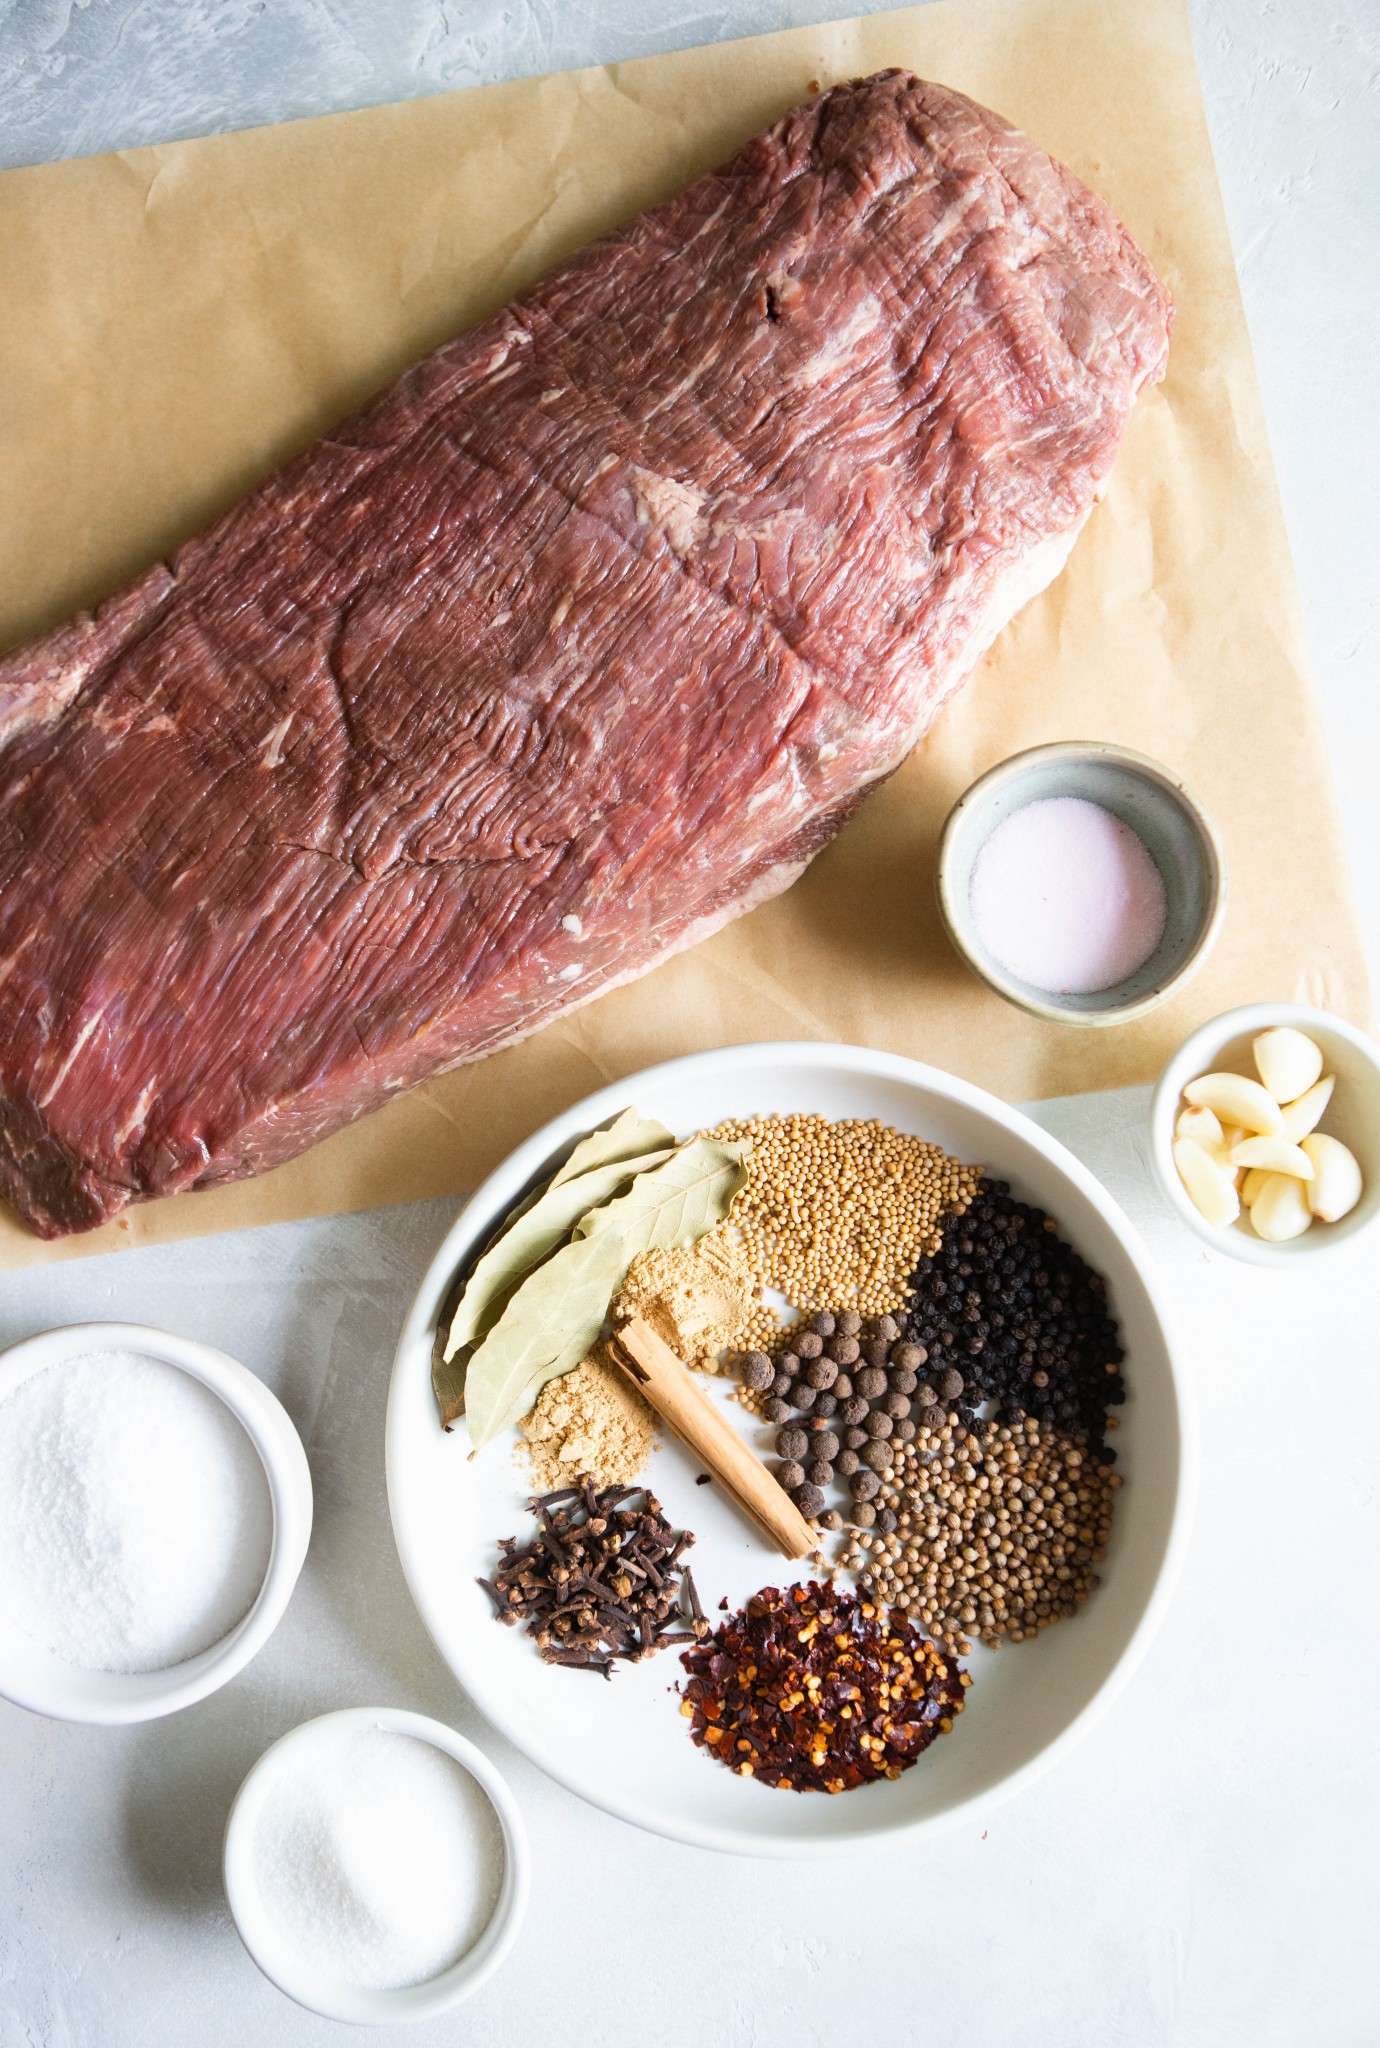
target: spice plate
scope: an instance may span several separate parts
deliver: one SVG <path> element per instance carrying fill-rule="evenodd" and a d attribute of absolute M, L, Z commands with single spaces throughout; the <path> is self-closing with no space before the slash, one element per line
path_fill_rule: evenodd
<path fill-rule="evenodd" d="M 423 1620 L 453 1673 L 496 1727 L 560 1783 L 619 1817 L 690 1844 L 756 1855 L 801 1856 L 843 1851 L 879 1836 L 940 1830 L 1012 1793 L 1063 1753 L 1107 1705 L 1139 1659 L 1166 1602 L 1186 1539 L 1195 1465 L 1192 1422 L 1171 1322 L 1144 1249 L 1117 1205 L 1085 1167 L 1030 1120 L 989 1094 L 937 1069 L 859 1047 L 771 1043 L 720 1050 L 654 1067 L 589 1097 L 518 1148 L 467 1204 L 433 1259 L 400 1338 L 390 1395 L 386 1449 L 390 1506 L 402 1564 Z M 631 1102 L 682 1136 L 728 1118 L 770 1112 L 881 1119 L 987 1168 L 1046 1211 L 1104 1278 L 1125 1339 L 1129 1394 L 1116 1444 L 1123 1484 L 1098 1595 L 1075 1616 L 1028 1642 L 972 1653 L 967 1709 L 952 1732 L 899 1778 L 833 1796 L 774 1788 L 720 1769 L 692 1745 L 675 1686 L 683 1675 L 674 1651 L 618 1669 L 610 1681 L 542 1663 L 523 1632 L 498 1626 L 477 1577 L 493 1572 L 498 1538 L 525 1528 L 527 1487 L 511 1433 L 470 1459 L 464 1425 L 441 1432 L 430 1382 L 435 1319 L 458 1267 L 535 1179 L 580 1137 Z M 671 1521 L 697 1535 L 688 1559 L 711 1620 L 722 1598 L 735 1609 L 757 1590 L 810 1575 L 776 1556 L 674 1439 L 663 1438 L 646 1476 Z M 728 1411 L 764 1454 L 774 1432 L 735 1405 Z M 708 1382 L 715 1399 L 728 1402 L 728 1386 Z"/>

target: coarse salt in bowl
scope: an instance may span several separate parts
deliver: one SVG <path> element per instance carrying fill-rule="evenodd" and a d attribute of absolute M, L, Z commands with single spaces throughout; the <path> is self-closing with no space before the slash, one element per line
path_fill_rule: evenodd
<path fill-rule="evenodd" d="M 1043 1020 L 1093 1028 L 1142 1017 L 1184 986 L 1206 958 L 1221 927 L 1226 901 L 1225 860 L 1219 835 L 1201 806 L 1166 767 L 1132 750 L 1100 742 L 1060 742 L 1029 749 L 995 765 L 964 793 L 946 819 L 937 856 L 936 886 L 941 916 L 954 947 L 974 973 L 1005 1000 Z M 1075 972 L 1089 945 L 1070 899 L 1061 918 L 1040 891 L 1068 880 L 1072 861 L 1074 894 L 1087 891 L 1099 871 L 1126 890 L 1127 931 L 1103 933 L 1101 948 L 1116 978 L 1096 987 Z M 1040 834 L 1028 848 L 1007 847 L 997 876 L 983 876 L 984 854 L 1004 830 L 1020 835 L 1022 813 L 1053 805 L 1067 812 L 1099 811 L 1127 843 L 1118 853 L 1104 840 L 1073 832 L 1055 833 L 1046 854 L 1063 853 L 1043 876 L 1037 865 Z M 1017 889 L 1029 882 L 1027 903 L 993 901 L 994 889 Z M 1042 947 L 1049 953 L 1050 981 L 1029 979 Z M 1018 939 L 1019 960 L 998 958 L 1001 940 Z M 1150 920 L 1150 952 L 1130 942 Z M 1150 902 L 1137 867 L 1149 868 L 1156 901 Z M 1060 977 L 1071 966 L 1075 977 L 1065 986 Z M 1122 967 L 1116 957 L 1129 944 Z"/>
<path fill-rule="evenodd" d="M 262 1469 L 271 1524 L 264 1547 L 264 1567 L 246 1585 L 247 1608 L 205 1647 L 151 1668 L 87 1668 L 47 1646 L 0 1605 L 0 1696 L 53 1718 L 113 1725 L 158 1718 L 206 1697 L 238 1673 L 266 1642 L 285 1610 L 304 1560 L 312 1524 L 312 1489 L 305 1452 L 290 1419 L 270 1390 L 244 1366 L 210 1345 L 144 1325 L 111 1322 L 70 1325 L 29 1338 L 0 1354 L 0 1407 L 39 1373 L 73 1368 L 78 1361 L 107 1354 L 121 1354 L 183 1372 L 218 1400 L 243 1432 Z"/>
<path fill-rule="evenodd" d="M 357 2024 L 395 2024 L 433 2017 L 473 1995 L 501 1965 L 516 1939 L 526 1909 L 530 1883 L 526 1833 L 514 1799 L 500 1773 L 476 1746 L 441 1722 L 413 1712 L 391 1708 L 353 1708 L 318 1717 L 291 1730 L 259 1759 L 240 1788 L 228 1818 L 223 1851 L 223 1876 L 227 1899 L 239 1934 L 253 1960 L 278 1988 L 304 2007 L 329 2018 Z M 482 1795 L 498 1837 L 500 1867 L 492 1901 L 473 1939 L 450 1964 L 420 1981 L 393 1985 L 361 1983 L 328 1966 L 326 1941 L 313 1941 L 310 1916 L 304 1911 L 296 1928 L 285 1926 L 282 1887 L 275 1893 L 273 1857 L 282 1845 L 274 1826 L 317 1759 L 331 1760 L 352 1742 L 378 1735 L 407 1738 L 430 1746 L 458 1764 Z M 356 1909 L 367 1917 L 370 1900 L 351 1900 L 337 1883 L 329 1894 L 335 1915 Z M 387 1882 L 386 1857 L 371 1875 L 370 1888 L 375 1898 Z M 306 1875 L 321 1881 L 320 1865 Z M 350 1805 L 342 1785 L 342 1810 Z M 367 1853 L 368 1841 L 355 1845 Z"/>

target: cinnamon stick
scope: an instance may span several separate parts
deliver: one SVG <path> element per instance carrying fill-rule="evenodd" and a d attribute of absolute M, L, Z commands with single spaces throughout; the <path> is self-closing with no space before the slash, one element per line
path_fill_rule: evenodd
<path fill-rule="evenodd" d="M 617 1363 L 677 1437 L 690 1448 L 761 1531 L 787 1558 L 798 1558 L 817 1547 L 817 1534 L 765 1465 L 696 1382 L 687 1366 L 643 1318 L 634 1318 L 617 1329 L 611 1349 Z"/>

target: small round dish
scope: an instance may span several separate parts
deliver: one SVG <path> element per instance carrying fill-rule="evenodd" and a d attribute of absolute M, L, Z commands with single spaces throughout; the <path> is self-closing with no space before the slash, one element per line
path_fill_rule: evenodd
<path fill-rule="evenodd" d="M 956 803 L 944 826 L 937 859 L 936 884 L 941 916 L 954 947 L 977 976 L 1006 1001 L 1045 1021 L 1095 1027 L 1123 1023 L 1144 1015 L 1182 988 L 1202 964 L 1218 935 L 1226 904 L 1225 858 L 1217 831 L 1200 805 L 1164 766 L 1134 751 L 1103 743 L 1065 742 L 1035 747 L 1004 760 L 977 780 Z M 1036 801 L 1072 797 L 1099 804 L 1135 832 L 1151 855 L 1165 884 L 1167 916 L 1163 937 L 1152 956 L 1128 978 L 1098 992 L 1061 994 L 1043 990 L 1012 975 L 987 951 L 976 928 L 969 902 L 973 869 L 983 845 L 1006 818 Z"/>
<path fill-rule="evenodd" d="M 496 1768 L 473 1743 L 437 1720 L 399 1708 L 353 1708 L 330 1713 L 298 1725 L 266 1751 L 248 1773 L 231 1807 L 224 1840 L 223 1875 L 227 1900 L 239 1934 L 254 1963 L 287 1995 L 306 2008 L 328 2018 L 358 2024 L 383 2025 L 422 2020 L 454 2007 L 477 1991 L 499 1967 L 513 1945 L 526 1910 L 530 1881 L 526 1832 L 513 1796 Z M 254 1870 L 254 1838 L 259 1821 L 283 1776 L 312 1741 L 326 1729 L 349 1733 L 379 1731 L 410 1736 L 433 1745 L 455 1759 L 481 1787 L 497 1817 L 503 1841 L 504 1870 L 493 1912 L 478 1940 L 451 1967 L 425 1982 L 393 1991 L 348 1985 L 307 1963 L 282 1933 L 265 1906 Z"/>
<path fill-rule="evenodd" d="M 1303 1005 L 1265 1002 L 1236 1008 L 1211 1019 L 1186 1039 L 1168 1062 L 1153 1092 L 1150 1114 L 1150 1154 L 1156 1181 L 1180 1219 L 1215 1251 L 1253 1264 L 1283 1268 L 1333 1252 L 1370 1228 L 1380 1213 L 1380 1048 L 1354 1025 L 1325 1011 Z M 1201 1075 L 1228 1069 L 1255 1078 L 1252 1041 L 1259 1032 L 1282 1026 L 1292 1027 L 1314 1039 L 1324 1054 L 1324 1072 L 1337 1075 L 1337 1087 L 1318 1128 L 1344 1142 L 1354 1152 L 1363 1176 L 1363 1192 L 1354 1210 L 1334 1224 L 1315 1223 L 1302 1237 L 1274 1244 L 1256 1236 L 1245 1213 L 1226 1229 L 1212 1226 L 1191 1202 L 1174 1165 L 1172 1145 L 1184 1087 Z"/>
<path fill-rule="evenodd" d="M 128 1674 L 87 1670 L 67 1664 L 0 1619 L 0 1695 L 27 1709 L 63 1720 L 114 1725 L 154 1719 L 195 1703 L 220 1688 L 246 1666 L 272 1633 L 285 1610 L 305 1557 L 312 1524 L 312 1487 L 306 1455 L 293 1424 L 272 1392 L 242 1364 L 207 1344 L 144 1325 L 119 1322 L 90 1322 L 61 1327 L 26 1339 L 0 1354 L 0 1403 L 34 1372 L 95 1352 L 127 1349 L 179 1368 L 201 1382 L 225 1404 L 246 1431 L 263 1464 L 272 1510 L 272 1537 L 267 1569 L 256 1602 L 228 1634 L 197 1656 L 164 1669 Z"/>

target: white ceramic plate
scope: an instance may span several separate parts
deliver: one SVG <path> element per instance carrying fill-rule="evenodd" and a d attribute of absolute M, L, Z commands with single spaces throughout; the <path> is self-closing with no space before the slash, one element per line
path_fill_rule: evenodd
<path fill-rule="evenodd" d="M 691 1844 L 752 1854 L 790 1856 L 839 1851 L 876 1836 L 943 1827 L 1018 1787 L 1075 1741 L 1132 1670 L 1164 1608 L 1186 1538 L 1195 1466 L 1182 1371 L 1147 1254 L 1115 1202 L 1078 1160 L 1017 1111 L 964 1081 L 905 1059 L 849 1046 L 770 1044 L 725 1049 L 668 1063 L 594 1094 L 523 1144 L 476 1192 L 439 1249 L 402 1331 L 390 1393 L 386 1462 L 392 1519 L 403 1566 L 421 1615 L 446 1662 L 491 1722 L 552 1777 L 612 1814 Z M 682 1673 L 674 1651 L 616 1670 L 612 1681 L 544 1665 L 521 1630 L 499 1626 L 475 1576 L 492 1574 L 499 1536 L 529 1532 L 524 1477 L 510 1442 L 500 1440 L 469 1462 L 466 1431 L 441 1432 L 430 1386 L 432 1338 L 440 1306 L 459 1264 L 536 1176 L 583 1134 L 630 1102 L 684 1136 L 733 1114 L 805 1111 L 837 1118 L 878 1117 L 984 1166 L 1046 1209 L 1106 1280 L 1127 1351 L 1129 1397 L 1115 1441 L 1124 1478 L 1102 1585 L 1083 1611 L 1029 1642 L 974 1654 L 967 1712 L 901 1778 L 840 1795 L 794 1794 L 737 1777 L 693 1746 L 673 1688 Z M 769 1550 L 672 1438 L 654 1456 L 648 1479 L 674 1522 L 698 1534 L 690 1560 L 707 1613 L 801 1574 Z M 773 1432 L 757 1424 L 753 1438 L 765 1453 Z"/>

